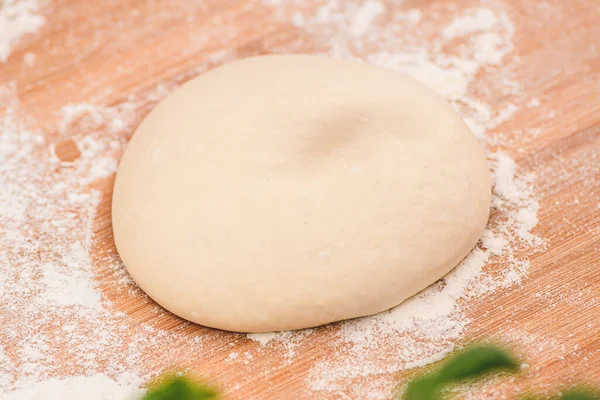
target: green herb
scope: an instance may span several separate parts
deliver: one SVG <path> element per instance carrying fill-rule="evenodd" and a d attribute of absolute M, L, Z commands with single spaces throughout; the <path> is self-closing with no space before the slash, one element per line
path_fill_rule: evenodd
<path fill-rule="evenodd" d="M 563 400 L 596 400 L 600 399 L 600 394 L 591 390 L 582 388 L 576 388 L 569 390 L 562 394 L 559 398 Z"/>
<path fill-rule="evenodd" d="M 193 381 L 189 378 L 184 376 L 171 375 L 158 382 L 154 387 L 149 389 L 143 400 L 202 400 L 215 399 L 219 396 L 217 391 L 203 384 Z"/>
<path fill-rule="evenodd" d="M 425 376 L 416 378 L 412 381 L 411 381 L 407 387 L 403 397 L 404 400 L 435 400 L 440 398 L 440 390 L 442 386 L 438 380 L 437 376 L 431 375 L 433 376 Z"/>
<path fill-rule="evenodd" d="M 446 358 L 439 367 L 427 373 L 419 375 L 408 384 L 401 399 L 406 400 L 440 400 L 443 396 L 443 390 L 454 384 L 471 381 L 496 372 L 518 372 L 519 364 L 515 357 L 501 348 L 490 345 L 472 345 Z M 216 400 L 219 396 L 219 392 L 210 387 L 184 376 L 174 375 L 167 375 L 150 388 L 142 400 Z M 600 400 L 600 394 L 589 389 L 578 387 L 568 390 L 553 399 L 559 400 Z M 536 399 L 530 396 L 529 400 Z"/>
<path fill-rule="evenodd" d="M 437 369 L 424 375 L 419 376 L 409 383 L 403 397 L 404 400 L 436 400 L 441 398 L 441 390 L 450 385 L 470 380 L 474 380 L 494 372 L 504 371 L 509 372 L 515 372 L 519 370 L 519 364 L 514 357 L 501 348 L 489 345 L 476 345 L 464 349 L 451 356 Z"/>
<path fill-rule="evenodd" d="M 472 379 L 476 379 L 484 375 L 497 371 L 517 372 L 520 365 L 513 356 L 501 348 L 489 345 L 479 345 L 468 347 L 448 358 L 446 362 L 441 366 L 438 372 L 439 378 L 443 383 L 452 383 Z"/>

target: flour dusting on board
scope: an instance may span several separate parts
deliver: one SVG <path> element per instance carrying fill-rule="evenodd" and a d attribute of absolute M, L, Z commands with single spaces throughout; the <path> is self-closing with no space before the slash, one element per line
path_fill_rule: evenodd
<path fill-rule="evenodd" d="M 389 398 L 395 385 L 394 372 L 424 365 L 440 358 L 452 350 L 471 322 L 468 316 L 470 300 L 476 304 L 493 291 L 518 285 L 528 272 L 527 255 L 544 244 L 531 230 L 536 226 L 538 205 L 533 188 L 535 176 L 522 174 L 498 135 L 498 127 L 529 102 L 519 82 L 511 77 L 514 28 L 506 10 L 490 0 L 482 8 L 462 9 L 439 3 L 427 14 L 416 8 L 403 8 L 401 2 L 359 1 L 262 0 L 262 6 L 273 15 L 274 23 L 287 24 L 297 31 L 298 39 L 284 45 L 266 45 L 266 51 L 323 52 L 343 57 L 355 57 L 407 73 L 447 97 L 487 147 L 494 183 L 493 209 L 490 222 L 478 247 L 450 275 L 393 310 L 371 317 L 338 323 L 329 327 L 294 332 L 242 335 L 215 331 L 179 323 L 139 292 L 124 270 L 114 251 L 101 250 L 108 234 L 98 224 L 100 215 L 105 219 L 112 174 L 129 136 L 147 109 L 188 76 L 181 75 L 162 82 L 149 92 L 129 95 L 126 101 L 110 107 L 92 102 L 57 104 L 52 123 L 38 124 L 19 102 L 19 87 L 12 83 L 0 87 L 0 243 L 0 381 L 0 394 L 11 400 L 30 398 L 43 393 L 46 399 L 78 398 L 90 388 L 110 399 L 124 399 L 158 373 L 155 366 L 210 354 L 239 369 L 252 368 L 253 359 L 268 353 L 282 357 L 281 369 L 294 362 L 299 347 L 320 336 L 337 350 L 317 359 L 307 375 L 309 388 L 326 395 L 356 398 Z M 35 32 L 45 23 L 36 0 L 5 0 L 0 23 L 19 27 L 20 34 L 0 39 L 0 60 L 5 62 L 23 33 Z M 235 51 L 226 51 L 207 57 L 212 65 L 235 57 Z M 489 93 L 498 93 L 511 99 L 498 108 Z M 134 301 L 151 309 L 150 315 L 138 313 L 138 308 L 126 308 Z M 179 329 L 159 329 L 154 322 L 162 318 Z M 231 352 L 232 345 L 246 346 L 246 350 Z M 208 67 L 203 63 L 193 70 L 197 74 Z M 236 385 L 222 384 L 235 393 Z M 356 382 L 348 388 L 348 378 Z"/>
<path fill-rule="evenodd" d="M 23 400 L 46 399 L 79 399 L 84 394 L 86 400 L 133 400 L 138 399 L 144 394 L 143 390 L 135 388 L 129 383 L 122 383 L 113 380 L 103 374 L 96 374 L 91 376 L 78 376 L 62 379 L 49 379 L 32 385 L 21 390 L 12 392 L 3 397 L 3 400 Z"/>
<path fill-rule="evenodd" d="M 38 0 L 4 0 L 0 5 L 0 64 L 6 62 L 12 51 L 14 46 L 27 34 L 35 33 L 45 24 L 46 20 L 40 13 L 42 1 Z"/>
<path fill-rule="evenodd" d="M 125 385 L 140 383 L 137 367 L 142 350 L 159 346 L 166 346 L 182 336 L 175 333 L 167 337 L 150 325 L 136 324 L 119 312 L 111 311 L 111 301 L 103 296 L 99 275 L 111 273 L 111 284 L 129 281 L 117 278 L 125 273 L 112 255 L 92 256 L 94 246 L 93 229 L 96 210 L 102 199 L 102 193 L 88 185 L 113 173 L 125 140 L 111 129 L 117 119 L 127 125 L 138 121 L 132 112 L 133 103 L 111 108 L 66 105 L 58 114 L 62 116 L 55 130 L 63 134 L 70 130 L 70 140 L 78 148 L 79 158 L 65 163 L 56 153 L 57 143 L 47 139 L 42 133 L 27 126 L 27 116 L 19 115 L 20 105 L 15 87 L 0 88 L 0 100 L 8 106 L 1 110 L 0 129 L 0 213 L 0 239 L 4 250 L 0 255 L 0 337 L 7 337 L 17 346 L 12 350 L 0 349 L 0 393 L 17 389 L 14 399 L 21 398 L 19 393 L 29 393 L 37 382 L 61 376 L 65 370 L 74 375 L 91 376 L 101 371 L 107 376 L 100 379 L 53 381 L 36 387 L 40 389 L 52 389 L 57 396 L 44 398 L 59 399 L 61 384 L 67 390 L 83 389 L 88 384 L 110 383 L 109 376 Z M 184 340 L 185 352 L 200 345 L 201 337 Z"/>

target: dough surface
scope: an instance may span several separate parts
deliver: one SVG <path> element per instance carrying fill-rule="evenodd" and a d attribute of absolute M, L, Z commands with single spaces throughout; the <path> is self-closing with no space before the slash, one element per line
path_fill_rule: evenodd
<path fill-rule="evenodd" d="M 275 55 L 245 59 L 212 70 L 184 84 L 161 103 L 141 123 L 126 150 L 117 172 L 112 205 L 114 235 L 117 249 L 130 275 L 149 296 L 173 313 L 199 324 L 231 331 L 256 332 L 305 328 L 380 312 L 397 305 L 445 275 L 465 257 L 479 239 L 488 219 L 491 198 L 490 179 L 484 153 L 477 139 L 451 106 L 429 89 L 398 72 L 357 62 L 310 55 Z"/>

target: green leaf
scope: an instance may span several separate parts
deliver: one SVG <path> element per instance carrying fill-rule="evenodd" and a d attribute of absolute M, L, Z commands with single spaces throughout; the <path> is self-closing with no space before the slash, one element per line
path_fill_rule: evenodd
<path fill-rule="evenodd" d="M 175 376 L 177 375 L 168 377 L 161 381 L 154 387 L 149 390 L 142 400 L 199 400 L 216 399 L 218 395 L 218 392 L 211 388 L 202 384 L 195 382 L 184 376 Z"/>
<path fill-rule="evenodd" d="M 600 394 L 587 389 L 579 388 L 575 388 L 570 390 L 569 390 L 564 393 L 560 396 L 560 399 L 565 400 L 596 400 L 600 399 Z"/>
<path fill-rule="evenodd" d="M 438 373 L 440 382 L 445 384 L 458 382 L 472 379 L 476 379 L 490 373 L 500 371 L 515 372 L 519 371 L 519 363 L 513 356 L 501 348 L 489 345 L 477 345 L 468 347 L 449 357 L 445 363 L 440 368 Z"/>
<path fill-rule="evenodd" d="M 426 376 L 419 377 L 411 381 L 407 386 L 403 396 L 403 400 L 436 400 L 440 398 L 440 394 L 439 392 L 440 386 L 436 375 Z"/>
<path fill-rule="evenodd" d="M 446 358 L 438 369 L 415 378 L 408 384 L 403 396 L 403 400 L 437 400 L 442 398 L 441 391 L 447 386 L 467 380 L 474 380 L 492 372 L 503 371 L 515 372 L 519 370 L 519 364 L 513 356 L 501 348 L 489 345 L 477 345 L 468 347 Z"/>

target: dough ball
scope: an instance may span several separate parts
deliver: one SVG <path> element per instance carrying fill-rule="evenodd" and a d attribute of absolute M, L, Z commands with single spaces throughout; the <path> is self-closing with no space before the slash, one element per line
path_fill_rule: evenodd
<path fill-rule="evenodd" d="M 480 144 L 451 106 L 429 89 L 398 72 L 358 62 L 311 55 L 273 55 L 245 59 L 212 70 L 184 84 L 156 107 L 139 126 L 125 152 L 117 174 L 112 207 L 115 243 L 128 272 L 144 291 L 167 310 L 196 323 L 225 330 L 251 332 L 306 328 L 341 320 L 375 314 L 395 306 L 444 276 L 463 259 L 477 242 L 487 222 L 491 198 L 489 170 Z"/>

